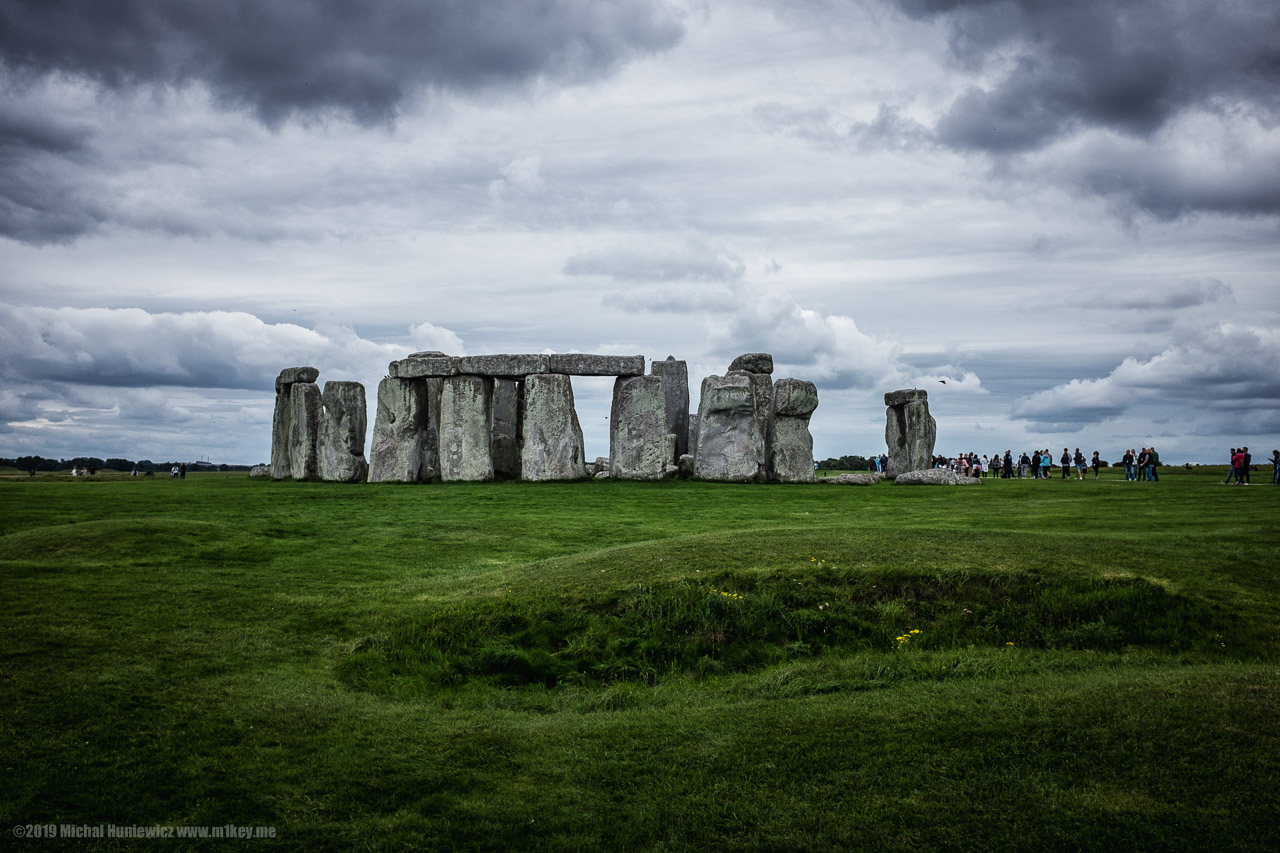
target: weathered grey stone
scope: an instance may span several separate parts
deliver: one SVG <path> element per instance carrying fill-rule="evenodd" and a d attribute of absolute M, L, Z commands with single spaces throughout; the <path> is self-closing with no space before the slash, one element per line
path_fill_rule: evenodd
<path fill-rule="evenodd" d="M 251 468 L 249 472 L 249 477 L 271 477 L 271 467 L 268 465 L 258 465 Z"/>
<path fill-rule="evenodd" d="M 545 354 L 493 354 L 489 355 L 465 356 L 459 359 L 459 374 L 493 377 L 521 378 L 527 375 L 549 373 L 550 356 Z"/>
<path fill-rule="evenodd" d="M 460 358 L 439 354 L 415 354 L 403 359 L 389 363 L 388 372 L 391 377 L 404 379 L 421 378 L 441 378 L 456 375 L 460 372 Z"/>
<path fill-rule="evenodd" d="M 886 411 L 886 442 L 888 449 L 887 475 L 892 478 L 906 472 L 927 469 L 931 467 L 936 435 L 936 424 L 929 412 L 926 392 L 916 389 L 891 392 L 885 395 L 886 403 L 893 402 Z"/>
<path fill-rule="evenodd" d="M 317 452 L 321 415 L 321 391 L 315 383 L 299 382 L 290 385 L 289 440 L 289 462 L 290 476 L 295 479 L 316 479 L 319 473 Z"/>
<path fill-rule="evenodd" d="M 363 482 L 369 473 L 364 451 L 367 417 L 365 389 L 361 383 L 348 381 L 330 381 L 325 383 L 321 398 L 322 410 L 317 450 L 319 478 L 323 480 L 346 482 Z"/>
<path fill-rule="evenodd" d="M 602 470 L 594 474 L 594 479 L 600 480 L 609 478 L 610 474 L 607 470 Z"/>
<path fill-rule="evenodd" d="M 585 467 L 588 476 L 593 477 L 603 471 L 607 477 L 609 466 L 609 461 L 608 457 L 598 457 L 592 462 L 588 462 Z"/>
<path fill-rule="evenodd" d="M 689 426 L 687 442 L 687 453 L 692 456 L 696 456 L 698 443 L 699 427 L 699 418 L 697 412 L 689 412 Z"/>
<path fill-rule="evenodd" d="M 368 482 L 420 482 L 430 480 L 436 463 L 436 447 L 433 424 L 438 417 L 439 380 L 387 378 L 379 383 L 374 427 L 370 451 Z M 436 387 L 434 398 L 431 392 L 432 382 Z"/>
<path fill-rule="evenodd" d="M 813 442 L 809 427 L 809 420 L 818 403 L 816 386 L 811 382 L 789 378 L 780 380 L 773 388 L 772 417 L 769 423 L 770 436 L 769 447 L 769 478 L 774 481 L 792 483 L 812 483 L 815 479 L 812 454 Z"/>
<path fill-rule="evenodd" d="M 664 464 L 663 473 L 663 479 L 675 479 L 679 474 L 679 467 L 675 464 L 669 464 Z"/>
<path fill-rule="evenodd" d="M 555 373 L 582 376 L 635 376 L 644 374 L 644 356 L 616 356 L 579 353 L 562 353 L 549 355 L 548 372 Z"/>
<path fill-rule="evenodd" d="M 443 379 L 439 433 L 439 467 L 441 478 L 447 481 L 481 481 L 493 479 L 494 473 L 491 452 L 493 380 L 484 376 L 461 375 Z"/>
<path fill-rule="evenodd" d="M 664 394 L 662 376 L 621 377 L 615 382 L 611 413 L 610 462 L 610 476 L 623 479 L 644 480 L 662 479 L 667 461 L 666 399 Z"/>
<path fill-rule="evenodd" d="M 678 457 L 677 464 L 678 473 L 680 477 L 686 479 L 693 476 L 694 470 L 694 456 L 690 454 L 684 454 Z"/>
<path fill-rule="evenodd" d="M 768 353 L 747 353 L 735 358 L 728 368 L 728 372 L 741 371 L 758 374 L 769 375 L 773 373 L 774 368 L 772 355 Z"/>
<path fill-rule="evenodd" d="M 757 398 L 758 385 L 751 374 L 738 371 L 723 377 L 713 375 L 703 379 L 699 406 L 697 450 L 694 459 L 694 475 L 700 479 L 730 482 L 763 481 L 766 467 L 767 424 L 760 416 L 761 405 Z"/>
<path fill-rule="evenodd" d="M 888 407 L 894 407 L 912 403 L 925 402 L 927 399 L 927 392 L 920 389 L 906 389 L 888 392 L 884 396 L 885 405 Z"/>
<path fill-rule="evenodd" d="M 774 387 L 774 415 L 786 417 L 810 417 L 819 404 L 817 389 L 814 383 L 797 379 L 788 378 L 779 380 Z"/>
<path fill-rule="evenodd" d="M 576 413 L 570 377 L 564 374 L 529 375 L 525 381 L 521 418 L 522 440 L 520 477 L 532 481 L 550 481 L 579 479 L 587 476 L 583 435 Z"/>
<path fill-rule="evenodd" d="M 283 369 L 277 377 L 275 384 L 277 394 L 281 393 L 287 389 L 290 385 L 298 383 L 315 383 L 319 375 L 319 371 L 316 367 L 304 366 Z"/>
<path fill-rule="evenodd" d="M 652 362 L 651 374 L 661 377 L 666 406 L 666 428 L 668 433 L 674 433 L 676 437 L 676 447 L 672 459 L 689 452 L 689 409 L 690 397 L 686 362 L 669 357 L 665 360 Z"/>
<path fill-rule="evenodd" d="M 823 484 L 864 486 L 874 485 L 880 482 L 882 478 L 880 474 L 874 473 L 847 473 L 832 477 L 821 478 L 816 481 Z"/>
<path fill-rule="evenodd" d="M 275 381 L 276 396 L 273 413 L 272 441 L 270 465 L 275 477 L 279 479 L 290 478 L 292 474 L 291 441 L 293 429 L 291 421 L 291 387 L 299 382 L 314 383 L 320 374 L 317 368 L 307 366 L 285 368 L 279 373 Z"/>
<path fill-rule="evenodd" d="M 492 427 L 491 452 L 495 478 L 510 479 L 521 477 L 521 457 L 520 452 L 521 430 L 521 405 L 522 383 L 515 379 L 495 379 L 492 406 Z"/>
<path fill-rule="evenodd" d="M 949 469 L 943 468 L 928 468 L 930 469 L 908 471 L 897 475 L 894 483 L 901 485 L 976 485 L 981 483 L 980 479 L 961 475 Z"/>
<path fill-rule="evenodd" d="M 293 384 L 285 386 L 282 392 L 277 381 L 277 392 L 274 405 L 270 467 L 273 476 L 277 479 L 284 479 L 291 476 L 290 446 L 289 444 L 291 431 L 290 418 L 291 407 L 289 390 Z"/>

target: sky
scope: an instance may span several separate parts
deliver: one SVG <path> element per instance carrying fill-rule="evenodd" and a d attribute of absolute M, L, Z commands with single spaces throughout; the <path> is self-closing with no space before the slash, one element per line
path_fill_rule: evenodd
<path fill-rule="evenodd" d="M 701 382 L 744 352 L 772 352 L 776 374 L 816 382 L 821 400 L 810 424 L 817 458 L 884 451 L 885 391 L 925 388 L 943 455 L 1076 447 L 1116 460 L 1126 448 L 1157 446 L 1165 463 L 1224 462 L 1228 448 L 1247 443 L 1258 459 L 1280 444 L 1280 5 L 1271 0 L 516 0 L 113 0 L 0 0 L 0 454 L 256 463 L 268 460 L 275 375 L 286 366 L 315 365 L 324 380 L 363 381 L 371 414 L 388 362 L 422 349 L 464 354 L 577 351 L 687 360 L 695 408 Z M 573 380 L 589 458 L 608 453 L 609 378 Z"/>

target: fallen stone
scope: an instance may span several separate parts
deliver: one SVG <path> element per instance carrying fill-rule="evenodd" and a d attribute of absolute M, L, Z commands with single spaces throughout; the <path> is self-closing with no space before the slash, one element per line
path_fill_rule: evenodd
<path fill-rule="evenodd" d="M 579 353 L 550 354 L 548 362 L 548 371 L 552 373 L 582 376 L 638 376 L 644 373 L 644 356 L 616 356 Z"/>
<path fill-rule="evenodd" d="M 664 360 L 651 362 L 651 374 L 662 378 L 662 384 L 666 408 L 666 431 L 676 436 L 676 447 L 671 459 L 675 459 L 689 452 L 689 411 L 690 397 L 686 362 L 669 357 Z"/>
<path fill-rule="evenodd" d="M 690 454 L 683 454 L 677 458 L 677 468 L 679 476 L 683 479 L 687 479 L 693 476 L 694 472 L 694 456 Z"/>
<path fill-rule="evenodd" d="M 874 485 L 880 482 L 882 478 L 880 474 L 874 473 L 847 473 L 831 477 L 820 478 L 816 481 L 821 484 L 850 485 L 861 486 Z"/>
<path fill-rule="evenodd" d="M 440 414 L 439 439 L 439 467 L 441 478 L 446 481 L 482 481 L 494 479 L 491 451 L 493 379 L 484 376 L 472 375 L 461 375 L 443 379 Z"/>
<path fill-rule="evenodd" d="M 898 474 L 895 479 L 895 483 L 899 485 L 975 485 L 980 484 L 981 480 L 973 477 L 963 476 L 949 469 L 941 468 L 929 468 L 929 469 L 910 471 Z"/>
<path fill-rule="evenodd" d="M 369 457 L 368 482 L 422 482 L 430 480 L 436 461 L 437 448 L 433 423 L 439 416 L 439 380 L 387 378 L 379 383 L 377 398 L 377 407 Z"/>
<path fill-rule="evenodd" d="M 315 383 L 300 382 L 289 385 L 289 469 L 291 478 L 302 480 L 316 479 L 319 475 L 317 450 L 321 416 L 321 391 Z"/>
<path fill-rule="evenodd" d="M 361 382 L 331 381 L 325 383 L 321 398 L 322 410 L 317 450 L 319 475 L 322 480 L 344 482 L 361 482 L 366 480 L 369 471 L 364 452 L 367 417 L 365 390 Z"/>
<path fill-rule="evenodd" d="M 251 468 L 249 472 L 249 477 L 271 477 L 271 467 L 268 465 L 258 465 Z"/>
<path fill-rule="evenodd" d="M 520 477 L 530 481 L 554 481 L 579 479 L 587 476 L 583 435 L 576 413 L 570 377 L 564 374 L 530 375 L 525 381 L 521 419 L 522 440 Z"/>
<path fill-rule="evenodd" d="M 728 368 L 728 372 L 741 371 L 757 374 L 769 375 L 773 373 L 774 367 L 772 355 L 768 353 L 748 353 L 736 357 Z"/>
<path fill-rule="evenodd" d="M 667 461 L 666 400 L 661 376 L 621 377 L 615 382 L 610 422 L 610 475 L 616 478 L 638 480 L 662 479 Z"/>
<path fill-rule="evenodd" d="M 694 457 L 694 476 L 700 479 L 727 482 L 750 482 L 764 479 L 766 456 L 766 426 L 759 417 L 760 405 L 757 400 L 757 386 L 751 374 L 738 371 L 725 376 L 708 376 L 702 381 L 698 417 L 696 453 Z"/>

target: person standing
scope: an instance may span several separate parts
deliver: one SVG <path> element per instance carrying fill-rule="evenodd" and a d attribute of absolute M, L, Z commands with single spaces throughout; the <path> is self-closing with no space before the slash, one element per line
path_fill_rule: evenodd
<path fill-rule="evenodd" d="M 1272 485 L 1280 485 L 1280 450 L 1273 450 L 1273 455 L 1270 461 L 1273 463 L 1273 472 Z"/>
<path fill-rule="evenodd" d="M 1149 467 L 1148 478 L 1150 481 L 1159 482 L 1158 472 L 1158 468 L 1160 464 L 1159 454 L 1155 448 L 1152 446 L 1149 450 Z"/>
<path fill-rule="evenodd" d="M 1072 461 L 1074 462 L 1077 473 L 1077 478 L 1082 481 L 1085 479 L 1086 459 L 1078 446 L 1074 452 Z"/>
<path fill-rule="evenodd" d="M 1149 463 L 1149 454 L 1147 448 L 1143 447 L 1138 453 L 1136 461 L 1136 468 L 1135 472 L 1137 480 L 1141 481 L 1145 477 L 1147 466 Z"/>
<path fill-rule="evenodd" d="M 1069 475 L 1072 459 L 1071 455 L 1065 446 L 1059 461 L 1062 469 L 1061 478 L 1064 479 L 1069 479 Z"/>
<path fill-rule="evenodd" d="M 1243 485 L 1243 475 L 1241 469 L 1244 459 L 1243 449 L 1237 449 L 1232 457 L 1232 472 L 1235 478 L 1237 485 Z"/>
<path fill-rule="evenodd" d="M 1099 452 L 1095 450 L 1092 455 L 1091 461 L 1091 465 L 1093 473 L 1093 478 L 1095 481 L 1099 478 L 1100 462 L 1101 462 Z"/>
<path fill-rule="evenodd" d="M 1233 478 L 1237 474 L 1236 456 L 1239 451 L 1235 448 L 1230 448 L 1230 459 L 1226 478 L 1224 479 L 1223 484 L 1230 484 Z"/>
<path fill-rule="evenodd" d="M 1246 486 L 1250 484 L 1251 455 L 1247 446 L 1240 448 L 1243 459 L 1239 473 L 1243 478 L 1243 482 Z"/>
<path fill-rule="evenodd" d="M 1122 462 L 1124 469 L 1125 481 L 1132 481 L 1134 473 L 1135 457 L 1132 449 L 1126 449 L 1122 458 Z"/>

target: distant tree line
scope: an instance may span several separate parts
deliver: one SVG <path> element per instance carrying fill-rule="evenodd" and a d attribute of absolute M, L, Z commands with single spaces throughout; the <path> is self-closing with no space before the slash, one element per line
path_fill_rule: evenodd
<path fill-rule="evenodd" d="M 48 472 L 64 470 L 74 467 L 130 472 L 136 467 L 139 472 L 169 471 L 175 465 L 186 464 L 195 470 L 218 471 L 237 471 L 248 470 L 250 466 L 245 465 L 215 464 L 204 462 L 195 463 L 174 461 L 156 462 L 149 460 L 136 461 L 120 458 L 77 457 L 69 459 L 49 459 L 37 455 L 12 458 L 0 458 L 0 467 L 12 467 L 23 471 L 34 470 L 40 472 Z"/>
<path fill-rule="evenodd" d="M 845 455 L 838 458 L 828 458 L 819 462 L 819 468 L 826 470 L 866 471 L 870 468 L 871 462 L 870 458 L 857 455 Z"/>

